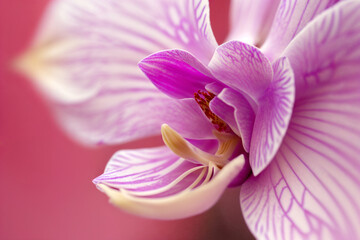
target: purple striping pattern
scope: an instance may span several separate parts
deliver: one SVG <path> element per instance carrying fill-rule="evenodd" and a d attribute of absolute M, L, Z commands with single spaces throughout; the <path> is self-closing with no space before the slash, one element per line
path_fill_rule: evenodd
<path fill-rule="evenodd" d="M 128 1 L 106 0 L 55 0 L 51 4 L 37 38 L 29 52 L 24 55 L 24 70 L 28 66 L 29 74 L 52 101 L 57 119 L 71 135 L 86 144 L 114 144 L 162 133 L 166 147 L 118 151 L 110 160 L 103 174 L 93 181 L 119 207 L 136 214 L 159 219 L 173 219 L 191 216 L 204 211 L 214 204 L 227 186 L 242 184 L 240 199 L 242 211 L 249 227 L 258 239 L 360 239 L 360 207 L 358 202 L 360 198 L 360 95 L 360 0 L 233 0 L 231 7 L 232 26 L 229 37 L 231 41 L 218 46 L 210 28 L 208 0 L 136 0 Z"/>
<path fill-rule="evenodd" d="M 356 145 L 360 140 L 351 144 L 344 145 L 337 135 L 344 130 L 331 125 L 319 124 L 318 120 L 302 119 L 297 117 L 302 115 L 295 110 L 293 121 L 289 127 L 288 133 L 276 157 L 266 170 L 257 177 L 253 177 L 243 185 L 241 193 L 241 202 L 245 217 L 250 227 L 256 236 L 265 236 L 276 239 L 295 239 L 298 233 L 301 239 L 313 237 L 314 239 L 355 239 L 351 237 L 360 235 L 359 231 L 355 225 L 359 222 L 360 210 L 357 202 L 360 196 L 360 191 L 358 187 L 360 180 L 358 173 L 360 168 L 358 158 L 360 150 Z M 283 232 L 282 228 L 291 229 L 288 233 Z M 277 214 L 271 213 L 270 209 L 276 209 Z M 319 117 L 327 120 L 327 115 Z M 272 222 L 277 226 L 269 226 Z M 265 197 L 269 200 L 264 203 Z M 318 130 L 321 126 L 323 130 Z M 259 206 L 254 205 L 259 202 Z"/>
<path fill-rule="evenodd" d="M 44 72 L 39 76 L 35 76 L 41 89 L 54 101 L 55 111 L 59 119 L 70 133 L 83 142 L 92 144 L 109 143 L 119 143 L 150 135 L 159 134 L 161 124 L 169 120 L 174 120 L 176 125 L 177 118 L 170 116 L 179 111 L 176 103 L 156 89 L 138 68 L 137 63 L 146 56 L 160 50 L 172 48 L 179 48 L 189 51 L 206 64 L 209 62 L 217 44 L 210 28 L 208 2 L 199 0 L 173 1 L 120 1 L 108 0 L 104 1 L 86 0 L 75 1 L 67 0 L 53 1 L 44 20 L 37 38 L 34 44 L 34 49 L 38 51 L 48 71 Z M 47 47 L 54 51 L 41 51 Z M 189 126 L 189 132 L 195 130 L 193 126 Z"/>
<path fill-rule="evenodd" d="M 289 61 L 285 58 L 280 58 L 273 64 L 274 74 L 274 79 L 262 97 L 258 99 L 259 105 L 255 119 L 254 127 L 251 139 L 250 150 L 250 162 L 254 175 L 257 175 L 269 164 L 279 148 L 288 126 L 291 116 L 294 100 L 295 89 L 294 88 L 294 75 L 290 66 Z"/>
<path fill-rule="evenodd" d="M 102 183 L 115 188 L 138 192 L 154 190 L 167 186 L 183 173 L 191 169 L 200 165 L 192 163 L 186 160 L 180 158 L 173 153 L 166 147 L 157 147 L 159 148 L 130 150 L 123 150 L 115 153 L 108 163 L 104 173 L 92 181 L 96 184 Z M 181 181 L 174 187 L 160 194 L 157 194 L 156 197 L 163 197 L 177 193 L 183 190 L 193 183 L 203 168 L 198 169 Z"/>
<path fill-rule="evenodd" d="M 352 3 L 349 7 L 335 11 L 328 11 L 323 14 L 315 21 L 307 27 L 306 31 L 302 32 L 289 46 L 284 54 L 289 58 L 296 78 L 296 98 L 300 99 L 305 97 L 311 89 L 321 86 L 326 92 L 326 88 L 331 88 L 331 82 L 341 83 L 346 82 L 347 85 L 340 91 L 349 91 L 356 86 L 357 82 L 347 82 L 347 79 L 352 79 L 359 76 L 360 69 L 357 67 L 360 63 L 360 50 L 358 47 L 360 40 L 360 17 L 358 13 L 359 10 L 356 4 Z M 330 101 L 338 101 L 334 99 Z"/>
<path fill-rule="evenodd" d="M 251 97 L 255 101 L 261 96 L 272 80 L 273 74 L 270 62 L 260 50 L 253 46 L 237 41 L 231 41 L 222 45 L 217 48 L 212 59 L 209 64 L 209 68 L 215 77 L 220 81 L 237 91 L 245 93 Z"/>
<path fill-rule="evenodd" d="M 267 39 L 266 40 L 262 49 L 266 56 L 273 60 L 277 58 L 283 51 L 294 37 L 313 19 L 319 14 L 326 9 L 336 4 L 339 0 L 281 0 L 277 11 L 275 16 L 274 21 Z"/>
<path fill-rule="evenodd" d="M 242 186 L 240 198 L 243 212 L 251 231 L 259 238 L 270 239 L 359 239 L 360 208 L 358 202 L 360 198 L 360 178 L 359 174 L 360 168 L 360 126 L 358 120 L 360 116 L 360 68 L 349 67 L 360 64 L 360 52 L 358 46 L 360 38 L 360 16 L 354 13 L 359 11 L 360 5 L 359 1 L 344 1 L 320 15 L 296 37 L 285 52 L 285 56 L 288 56 L 294 70 L 297 92 L 297 98 L 288 130 L 281 146 L 274 159 L 266 169 L 256 177 L 252 177 Z M 311 82 L 307 77 L 308 75 L 314 75 Z"/>

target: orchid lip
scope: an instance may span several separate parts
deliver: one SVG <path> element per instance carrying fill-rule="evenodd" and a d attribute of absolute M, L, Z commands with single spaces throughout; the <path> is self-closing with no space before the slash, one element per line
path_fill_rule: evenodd
<path fill-rule="evenodd" d="M 221 168 L 227 164 L 239 141 L 239 138 L 232 134 L 226 133 L 221 133 L 217 131 L 213 131 L 213 133 L 219 141 L 219 147 L 215 155 L 205 152 L 191 144 L 187 141 L 178 133 L 169 126 L 167 124 L 163 124 L 161 128 L 162 137 L 164 142 L 168 148 L 172 150 L 175 154 L 182 158 L 196 161 L 197 162 L 206 166 L 212 163 Z"/>
<path fill-rule="evenodd" d="M 205 165 L 199 176 L 188 188 L 172 196 L 157 198 L 145 198 L 144 196 L 152 196 L 154 192 L 149 192 L 145 194 L 133 192 L 124 189 L 116 190 L 102 183 L 97 184 L 98 188 L 110 197 L 110 201 L 115 205 L 119 206 L 127 212 L 145 217 L 149 217 L 157 219 L 177 219 L 191 216 L 195 214 L 198 214 L 211 207 L 217 200 L 222 192 L 243 167 L 245 162 L 242 154 L 228 164 L 223 170 L 216 174 L 218 168 L 211 163 L 206 167 Z M 206 169 L 208 169 L 205 179 L 203 178 L 205 174 Z"/>
<path fill-rule="evenodd" d="M 98 188 L 110 197 L 111 202 L 128 212 L 146 217 L 161 219 L 176 219 L 199 213 L 213 205 L 222 192 L 238 174 L 244 166 L 245 160 L 243 155 L 240 155 L 233 160 L 229 161 L 240 140 L 236 135 L 224 132 L 213 131 L 214 136 L 218 139 L 219 145 L 215 154 L 211 154 L 196 147 L 186 140 L 178 133 L 167 124 L 163 124 L 161 128 L 162 135 L 164 142 L 168 148 L 180 158 L 198 163 L 180 175 L 170 183 L 160 188 L 143 191 L 129 190 L 124 188 L 120 188 L 105 181 L 94 181 Z M 182 182 L 189 176 L 196 173 L 194 180 L 178 193 L 166 196 L 166 193 Z M 192 202 L 190 205 L 184 202 Z"/>

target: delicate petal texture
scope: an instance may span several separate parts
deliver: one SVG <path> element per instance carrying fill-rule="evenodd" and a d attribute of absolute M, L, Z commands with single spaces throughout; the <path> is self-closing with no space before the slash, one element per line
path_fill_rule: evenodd
<path fill-rule="evenodd" d="M 329 83 L 334 82 L 340 83 L 345 82 L 350 88 L 350 83 L 346 80 L 350 78 L 356 83 L 354 76 L 359 76 L 360 52 L 360 14 L 358 14 L 360 10 L 358 3 L 354 1 L 345 1 L 338 4 L 333 8 L 326 11 L 313 22 L 301 33 L 293 40 L 284 53 L 285 56 L 289 58 L 295 75 L 296 83 L 296 99 L 302 98 L 308 94 L 309 89 L 323 86 L 325 89 Z"/>
<path fill-rule="evenodd" d="M 228 124 L 229 124 L 235 133 L 241 136 L 242 141 L 245 151 L 249 152 L 250 148 L 250 142 L 254 123 L 255 115 L 253 110 L 251 106 L 247 100 L 239 93 L 229 88 L 224 88 L 217 97 L 219 100 L 213 99 L 210 105 L 211 110 Z"/>
<path fill-rule="evenodd" d="M 272 73 L 271 65 L 267 58 L 255 47 L 241 42 L 231 41 L 219 46 L 209 64 L 209 67 L 215 77 L 223 83 L 233 88 L 234 89 L 247 94 L 254 99 L 260 97 L 267 87 L 272 79 Z"/>
<path fill-rule="evenodd" d="M 359 157 L 360 153 L 360 130 L 358 120 L 360 116 L 359 106 L 354 114 L 350 109 L 344 118 L 342 113 L 335 113 L 343 104 L 337 104 L 332 108 L 324 104 L 322 111 L 316 115 L 314 110 L 317 106 L 310 103 L 300 106 L 307 109 L 299 109 L 294 112 L 294 118 L 289 127 L 288 132 L 278 153 L 270 165 L 257 177 L 251 177 L 242 187 L 240 196 L 242 209 L 248 225 L 256 237 L 266 239 L 360 239 L 358 224 L 360 220 L 360 209 L 359 205 L 360 193 L 359 185 L 360 181 L 359 173 L 360 169 Z M 332 100 L 333 96 L 329 93 L 327 98 Z"/>
<path fill-rule="evenodd" d="M 265 39 L 269 31 L 279 4 L 280 0 L 232 0 L 230 8 L 231 20 L 230 32 L 227 40 L 238 40 L 249 44 L 256 45 L 261 45 Z"/>
<path fill-rule="evenodd" d="M 58 0 L 53 2 L 45 18 L 40 32 L 32 48 L 22 60 L 20 64 L 30 76 L 38 80 L 37 83 L 50 98 L 54 99 L 58 115 L 68 132 L 86 143 L 118 143 L 145 136 L 160 133 L 160 127 L 166 114 L 171 114 L 173 102 L 154 87 L 137 67 L 137 63 L 146 56 L 163 49 L 176 48 L 187 50 L 207 65 L 217 44 L 211 30 L 209 19 L 208 1 L 198 0 L 121 1 L 109 0 L 104 1 L 92 0 Z"/>
<path fill-rule="evenodd" d="M 289 43 L 306 25 L 308 23 L 324 10 L 332 6 L 338 2 L 338 0 L 281 0 L 278 10 L 275 16 L 273 24 L 267 39 L 262 49 L 266 56 L 273 60 L 279 56 Z"/>
<path fill-rule="evenodd" d="M 128 140 L 133 138 L 142 136 L 146 133 L 157 133 L 158 128 L 152 129 L 159 124 L 159 130 L 162 123 L 167 123 L 186 138 L 203 139 L 209 139 L 214 138 L 212 131 L 213 127 L 204 115 L 204 114 L 193 99 L 176 100 L 170 99 L 168 103 L 162 98 L 158 99 L 140 99 L 138 103 L 132 103 L 127 106 L 126 111 L 119 106 L 119 112 L 113 112 L 112 109 L 101 109 L 105 106 L 100 105 L 95 108 L 87 103 L 72 105 L 66 105 L 62 106 L 62 111 L 58 116 L 59 122 L 69 121 L 67 127 L 68 131 L 75 132 L 85 139 L 82 140 L 89 143 L 96 142 L 100 144 L 105 143 L 111 143 L 115 141 L 111 136 L 118 136 L 117 140 Z M 148 117 L 143 115 L 144 111 L 148 113 Z M 90 131 L 92 135 L 88 136 Z M 87 120 L 87 124 L 83 123 Z M 152 114 L 149 109 L 152 109 Z"/>
<path fill-rule="evenodd" d="M 110 160 L 107 165 L 104 173 L 92 181 L 96 184 L 104 184 L 119 189 L 124 189 L 136 192 L 153 191 L 165 187 L 175 180 L 187 171 L 195 167 L 201 167 L 196 171 L 195 171 L 177 184 L 176 186 L 165 192 L 165 195 L 173 194 L 183 190 L 195 181 L 202 169 L 201 165 L 192 163 L 176 156 L 171 150 L 166 147 L 160 147 L 147 149 L 125 150 L 118 151 Z"/>
<path fill-rule="evenodd" d="M 291 116 L 295 96 L 294 81 L 294 75 L 287 58 L 282 58 L 273 63 L 274 75 L 274 79 L 264 95 L 259 100 L 259 105 L 255 120 L 250 148 L 250 164 L 255 176 L 259 174 L 270 162 L 276 153 L 281 144 L 282 140 L 285 135 Z"/>
<path fill-rule="evenodd" d="M 159 90 L 160 90 L 171 97 L 176 98 L 194 98 L 194 94 L 199 90 L 205 90 L 205 85 L 212 82 L 216 81 L 206 67 L 200 63 L 197 59 L 187 52 L 179 50 L 172 50 L 168 51 L 162 51 L 154 54 L 142 60 L 138 65 L 141 69 Z"/>
<path fill-rule="evenodd" d="M 357 13 L 360 9 L 360 1 L 344 1 L 325 12 L 306 28 L 294 41 L 300 39 L 296 46 L 306 46 L 298 49 L 305 57 L 314 55 L 314 59 L 306 58 L 310 61 L 300 66 L 298 62 L 294 62 L 294 67 L 297 83 L 302 90 L 301 94 L 295 104 L 292 119 L 282 145 L 271 164 L 258 177 L 252 177 L 241 187 L 241 203 L 245 218 L 251 230 L 257 238 L 275 239 L 360 239 L 360 230 L 358 226 L 360 219 L 360 208 L 359 204 L 360 194 L 360 158 L 360 72 L 359 68 L 360 58 L 360 48 L 358 44 L 360 37 L 360 17 Z M 304 81 L 306 75 L 302 76 L 298 73 L 310 74 L 318 69 L 326 68 L 330 62 L 333 67 L 331 74 L 319 74 L 314 82 Z"/>
<path fill-rule="evenodd" d="M 115 205 L 131 213 L 146 217 L 158 219 L 175 219 L 189 217 L 203 212 L 215 204 L 223 192 L 229 184 L 238 174 L 244 165 L 244 159 L 242 155 L 228 163 L 209 183 L 208 183 L 192 190 L 186 190 L 177 194 L 162 198 L 141 198 L 132 196 L 125 192 L 121 192 L 110 188 L 104 185 L 98 185 L 110 198 L 110 201 Z"/>

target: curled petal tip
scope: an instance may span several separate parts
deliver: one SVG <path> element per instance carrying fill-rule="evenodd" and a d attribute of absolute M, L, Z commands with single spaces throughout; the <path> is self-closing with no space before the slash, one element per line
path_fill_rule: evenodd
<path fill-rule="evenodd" d="M 52 63 L 55 60 L 57 53 L 62 51 L 63 45 L 59 45 L 59 41 L 53 40 L 42 44 L 34 46 L 29 49 L 13 61 L 13 66 L 17 71 L 29 76 L 33 79 L 39 80 L 43 75 L 47 74 L 52 71 L 54 66 Z"/>
<path fill-rule="evenodd" d="M 167 124 L 163 124 L 161 127 L 161 132 L 163 140 L 167 147 L 172 150 L 175 154 L 183 158 L 188 158 L 193 159 L 193 152 L 186 140 L 179 134 L 169 126 Z"/>
<path fill-rule="evenodd" d="M 147 61 L 145 60 L 148 58 L 145 58 L 141 60 L 137 63 L 137 66 L 142 70 L 143 70 L 145 65 L 147 65 Z"/>
<path fill-rule="evenodd" d="M 24 74 L 32 76 L 36 74 L 37 71 L 41 71 L 39 70 L 42 69 L 42 64 L 43 66 L 41 59 L 39 55 L 36 51 L 31 50 L 29 51 L 24 53 L 20 56 L 13 60 L 12 64 L 12 68 L 16 71 Z"/>

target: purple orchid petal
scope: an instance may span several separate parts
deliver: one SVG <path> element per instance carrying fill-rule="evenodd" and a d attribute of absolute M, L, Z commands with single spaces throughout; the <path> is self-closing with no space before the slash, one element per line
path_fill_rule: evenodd
<path fill-rule="evenodd" d="M 245 151 L 249 152 L 250 148 L 250 142 L 254 123 L 255 115 L 253 110 L 251 106 L 247 100 L 239 93 L 229 88 L 225 88 L 217 97 L 211 101 L 210 106 L 211 110 L 228 124 L 229 124 L 233 131 L 241 137 L 243 145 Z"/>
<path fill-rule="evenodd" d="M 281 0 L 278 10 L 275 16 L 274 21 L 267 39 L 262 48 L 262 50 L 265 54 L 268 57 L 272 60 L 276 59 L 283 51 L 292 39 L 313 19 L 323 11 L 328 8 L 336 4 L 339 0 L 325 0 L 309 1 L 287 0 Z"/>
<path fill-rule="evenodd" d="M 256 47 L 240 42 L 232 41 L 224 44 L 218 47 L 212 59 L 209 64 L 209 67 L 215 77 L 221 82 L 234 89 L 247 94 L 255 100 L 260 97 L 268 86 L 272 79 L 273 72 L 269 60 Z"/>
<path fill-rule="evenodd" d="M 243 0 L 232 0 L 230 8 L 231 20 L 230 32 L 227 40 L 238 40 L 250 44 L 259 46 L 263 43 L 270 29 L 276 12 L 279 4 L 280 0 L 253 0 L 249 1 Z"/>
<path fill-rule="evenodd" d="M 287 52 L 294 69 L 298 94 L 293 113 L 287 133 L 277 154 L 269 166 L 258 177 L 252 177 L 242 186 L 240 198 L 244 216 L 251 230 L 257 238 L 280 239 L 359 239 L 360 208 L 358 202 L 360 198 L 360 163 L 359 159 L 360 151 L 360 67 L 360 17 L 357 13 L 360 9 L 360 1 L 343 1 L 322 14 L 296 37 Z"/>
<path fill-rule="evenodd" d="M 225 88 L 226 88 L 228 87 L 220 82 L 212 82 L 214 83 L 210 83 L 205 86 L 205 89 L 210 92 L 216 95 L 220 94 L 221 91 Z"/>
<path fill-rule="evenodd" d="M 294 75 L 290 65 L 286 58 L 282 58 L 273 63 L 274 75 L 274 79 L 264 95 L 259 100 L 259 105 L 256 116 L 252 135 L 250 149 L 250 164 L 255 176 L 259 174 L 270 162 L 276 153 L 280 146 L 287 129 L 290 119 L 294 102 L 295 95 L 294 82 Z"/>
<path fill-rule="evenodd" d="M 152 53 L 165 49 L 178 48 L 190 51 L 205 64 L 209 62 L 217 44 L 210 28 L 208 2 L 204 0 L 185 0 L 133 1 L 57 0 L 51 4 L 32 49 L 19 62 L 20 67 L 33 78 L 46 95 L 53 101 L 60 124 L 65 126 L 69 134 L 86 143 L 117 143 L 160 133 L 160 127 L 167 115 L 173 114 L 174 102 L 155 88 L 136 65 L 139 61 Z"/>
<path fill-rule="evenodd" d="M 127 150 L 118 151 L 110 160 L 107 165 L 104 173 L 92 181 L 96 184 L 104 184 L 117 189 L 125 189 L 129 191 L 141 192 L 159 189 L 167 186 L 178 178 L 187 171 L 197 167 L 199 168 L 180 181 L 176 186 L 166 191 L 156 195 L 157 197 L 171 195 L 179 192 L 187 188 L 191 183 L 195 181 L 202 169 L 201 165 L 192 163 L 176 156 L 171 150 L 166 147 L 158 147 L 158 148 Z"/>
<path fill-rule="evenodd" d="M 328 11 L 326 11 L 314 21 L 290 43 L 283 55 L 288 57 L 291 63 L 295 75 L 296 83 L 296 99 L 304 98 L 308 93 L 310 89 L 318 87 L 322 85 L 326 86 L 330 82 L 336 82 L 341 83 L 354 76 L 360 72 L 358 67 L 360 51 L 359 46 L 360 39 L 359 32 L 359 24 L 360 18 L 356 11 L 358 11 L 357 5 L 350 0 L 348 4 L 344 6 L 345 3 L 338 4 Z M 353 10 L 345 6 L 352 6 L 351 4 L 355 5 Z"/>
<path fill-rule="evenodd" d="M 174 219 L 186 217 L 201 213 L 211 207 L 218 199 L 226 188 L 237 175 L 244 165 L 244 157 L 240 156 L 232 161 L 222 169 L 219 173 L 214 176 L 210 175 L 206 172 L 207 167 L 191 163 L 174 155 L 170 150 L 165 147 L 158 148 L 121 151 L 114 155 L 106 167 L 105 173 L 94 180 L 95 184 L 110 197 L 110 201 L 124 210 L 145 217 L 149 217 L 157 219 Z M 213 177 L 210 181 L 206 178 Z"/>
<path fill-rule="evenodd" d="M 73 105 L 75 104 L 61 106 L 61 111 L 58 115 L 59 122 L 64 124 L 68 132 L 76 132 L 77 136 L 84 142 L 89 143 L 109 144 L 118 141 L 125 141 L 131 139 L 138 138 L 150 133 L 159 134 L 162 123 L 169 123 L 172 127 L 186 138 L 199 139 L 210 139 L 214 138 L 212 131 L 213 127 L 193 99 L 176 100 L 170 99 L 165 94 L 163 98 L 158 98 L 140 99 L 136 101 L 133 96 L 133 101 L 126 100 L 128 106 L 124 110 L 121 105 L 111 109 L 103 108 L 95 108 L 97 101 L 91 102 L 88 101 L 82 104 Z M 135 92 L 121 92 L 117 98 L 121 99 L 129 96 Z M 118 111 L 114 112 L 116 108 Z"/>
<path fill-rule="evenodd" d="M 213 126 L 196 102 L 192 99 L 183 99 L 181 100 L 174 101 L 173 105 L 167 109 L 170 113 L 165 114 L 157 110 L 157 116 L 163 116 L 162 121 L 170 125 L 175 130 L 185 138 L 194 139 L 213 139 L 215 138 L 212 132 L 214 128 Z"/>
<path fill-rule="evenodd" d="M 176 98 L 194 98 L 194 94 L 199 90 L 205 90 L 205 85 L 216 81 L 207 68 L 188 52 L 177 50 L 171 50 L 169 51 L 164 51 L 156 53 L 142 60 L 138 65 L 141 69 L 159 90 L 160 90 L 171 97 Z"/>
<path fill-rule="evenodd" d="M 340 103 L 330 108 L 324 104 L 322 109 L 312 103 L 301 106 L 308 109 L 296 108 L 294 116 L 282 145 L 273 161 L 258 177 L 252 177 L 242 186 L 240 195 L 242 210 L 248 226 L 257 238 L 272 239 L 359 239 L 360 233 L 358 226 L 360 219 L 360 210 L 358 202 L 360 198 L 360 191 L 359 187 L 360 181 L 359 173 L 360 169 L 359 159 L 360 151 L 360 130 L 358 122 L 360 115 L 359 106 L 356 112 L 350 111 L 346 114 L 338 112 L 347 105 Z M 330 92 L 327 96 L 327 102 L 333 101 L 333 96 Z M 360 101 L 360 96 L 355 100 Z"/>

